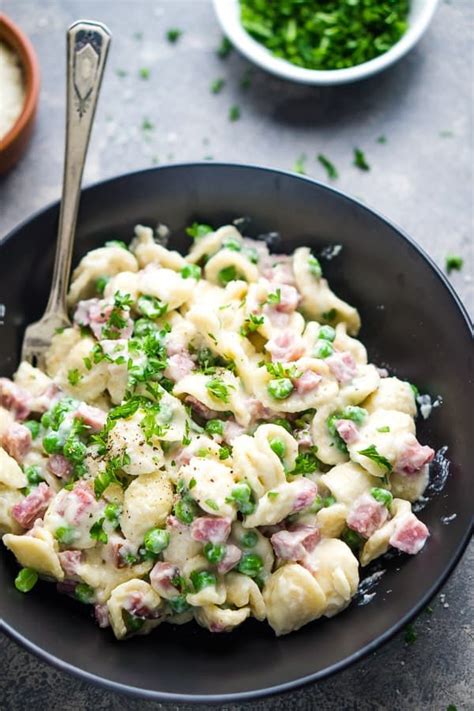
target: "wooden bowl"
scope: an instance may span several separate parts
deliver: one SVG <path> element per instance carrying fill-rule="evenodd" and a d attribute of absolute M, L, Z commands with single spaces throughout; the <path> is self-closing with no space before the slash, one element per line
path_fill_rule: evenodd
<path fill-rule="evenodd" d="M 6 173 L 19 159 L 25 150 L 31 135 L 35 119 L 38 101 L 40 80 L 39 66 L 36 54 L 31 43 L 25 35 L 4 13 L 0 13 L 0 40 L 6 43 L 18 56 L 23 69 L 25 85 L 25 99 L 22 111 L 14 124 L 5 136 L 0 141 L 0 174 Z"/>

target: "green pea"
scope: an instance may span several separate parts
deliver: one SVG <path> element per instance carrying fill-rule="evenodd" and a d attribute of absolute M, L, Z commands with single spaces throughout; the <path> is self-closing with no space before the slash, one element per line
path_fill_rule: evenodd
<path fill-rule="evenodd" d="M 40 429 L 40 424 L 38 421 L 32 420 L 28 420 L 24 422 L 23 421 L 23 425 L 27 427 L 30 431 L 32 438 L 32 439 L 36 439 L 39 433 Z"/>
<path fill-rule="evenodd" d="M 221 269 L 218 274 L 218 280 L 220 285 L 224 287 L 231 281 L 235 280 L 239 278 L 235 266 L 231 265 Z"/>
<path fill-rule="evenodd" d="M 363 544 L 364 540 L 358 533 L 348 528 L 343 533 L 341 537 L 344 542 L 353 550 L 358 550 L 361 546 Z"/>
<path fill-rule="evenodd" d="M 180 595 L 176 597 L 169 600 L 168 601 L 169 606 L 175 614 L 181 614 L 189 610 L 191 606 L 187 603 L 185 595 Z"/>
<path fill-rule="evenodd" d="M 180 273 L 183 279 L 192 278 L 199 280 L 201 276 L 201 270 L 199 266 L 194 264 L 187 264 L 181 269 Z"/>
<path fill-rule="evenodd" d="M 292 433 L 292 429 L 290 424 L 286 419 L 282 418 L 277 418 L 272 421 L 273 425 L 274 424 L 282 427 L 287 430 L 290 434 Z"/>
<path fill-rule="evenodd" d="M 90 604 L 94 601 L 95 593 L 94 589 L 90 586 L 84 583 L 79 583 L 76 587 L 74 593 L 77 600 L 84 604 Z"/>
<path fill-rule="evenodd" d="M 46 453 L 51 454 L 62 453 L 63 445 L 60 436 L 54 432 L 50 432 L 43 437 L 42 444 L 44 449 Z"/>
<path fill-rule="evenodd" d="M 285 455 L 286 451 L 286 446 L 284 442 L 282 440 L 278 439 L 273 439 L 270 443 L 270 447 L 275 454 L 282 460 Z"/>
<path fill-rule="evenodd" d="M 156 555 L 162 552 L 169 544 L 170 540 L 170 536 L 169 532 L 163 529 L 153 528 L 146 533 L 144 537 L 144 546 L 147 551 Z"/>
<path fill-rule="evenodd" d="M 217 583 L 216 575 L 208 571 L 193 571 L 190 575 L 190 579 L 193 585 L 195 592 L 199 592 L 206 587 L 218 584 Z"/>
<path fill-rule="evenodd" d="M 247 531 L 243 536 L 241 540 L 242 546 L 246 548 L 253 548 L 258 542 L 258 534 L 254 531 Z"/>
<path fill-rule="evenodd" d="M 183 523 L 187 525 L 191 524 L 197 514 L 197 507 L 194 501 L 188 497 L 187 497 L 180 500 L 176 503 L 174 508 L 174 512 L 177 518 Z"/>
<path fill-rule="evenodd" d="M 316 345 L 314 353 L 315 357 L 323 359 L 329 357 L 334 353 L 334 349 L 330 342 L 326 340 L 321 340 L 316 343 Z"/>
<path fill-rule="evenodd" d="M 205 545 L 203 550 L 206 558 L 211 564 L 216 565 L 224 558 L 226 550 L 226 546 L 219 544 L 214 544 L 210 542 Z"/>
<path fill-rule="evenodd" d="M 249 485 L 245 482 L 240 482 L 232 489 L 231 496 L 226 499 L 227 504 L 228 502 L 234 503 L 242 514 L 249 515 L 255 511 L 256 505 L 252 499 L 252 491 Z"/>
<path fill-rule="evenodd" d="M 25 474 L 30 485 L 35 486 L 44 481 L 40 468 L 36 464 L 25 468 Z"/>
<path fill-rule="evenodd" d="M 29 592 L 36 584 L 38 580 L 38 573 L 34 569 L 30 568 L 22 568 L 19 572 L 15 579 L 14 583 L 17 590 L 24 593 Z"/>
<path fill-rule="evenodd" d="M 320 327 L 319 335 L 319 339 L 320 339 L 332 342 L 335 340 L 336 332 L 334 328 L 332 326 L 328 325 L 324 325 Z"/>
<path fill-rule="evenodd" d="M 69 437 L 64 443 L 63 452 L 65 457 L 76 463 L 80 463 L 84 460 L 87 450 L 86 445 L 77 438 L 73 437 Z"/>
<path fill-rule="evenodd" d="M 308 259 L 308 266 L 310 273 L 318 279 L 322 276 L 322 269 L 320 263 L 318 259 L 312 255 Z"/>
<path fill-rule="evenodd" d="M 96 281 L 96 290 L 98 294 L 103 295 L 106 286 L 110 279 L 110 277 L 104 276 L 100 276 Z"/>
<path fill-rule="evenodd" d="M 371 496 L 377 501 L 382 504 L 388 509 L 390 509 L 393 499 L 391 492 L 386 489 L 375 487 L 370 490 Z"/>
<path fill-rule="evenodd" d="M 59 543 L 66 546 L 71 544 L 76 538 L 76 528 L 69 526 L 62 526 L 57 528 L 54 534 Z"/>
<path fill-rule="evenodd" d="M 249 553 L 245 553 L 242 557 L 237 567 L 238 571 L 250 577 L 254 577 L 258 576 L 261 571 L 263 567 L 263 561 L 261 557 L 255 554 Z"/>
<path fill-rule="evenodd" d="M 205 429 L 208 434 L 215 434 L 222 435 L 224 431 L 224 421 L 217 419 L 210 419 L 206 424 Z"/>
<path fill-rule="evenodd" d="M 270 380 L 270 381 L 267 387 L 268 393 L 274 398 L 278 400 L 283 400 L 289 397 L 292 392 L 294 388 L 292 381 L 288 378 L 278 378 Z"/>

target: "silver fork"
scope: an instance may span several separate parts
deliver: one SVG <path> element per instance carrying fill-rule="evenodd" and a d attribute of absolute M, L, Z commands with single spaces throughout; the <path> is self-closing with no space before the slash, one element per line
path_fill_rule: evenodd
<path fill-rule="evenodd" d="M 62 195 L 53 275 L 49 299 L 43 316 L 39 321 L 28 326 L 25 332 L 22 348 L 22 359 L 43 369 L 45 364 L 45 354 L 56 331 L 71 325 L 67 309 L 66 297 L 69 278 L 83 171 L 96 107 L 111 38 L 108 28 L 100 23 L 89 21 L 78 21 L 69 27 L 67 34 L 67 85 L 66 108 L 66 136 Z"/>

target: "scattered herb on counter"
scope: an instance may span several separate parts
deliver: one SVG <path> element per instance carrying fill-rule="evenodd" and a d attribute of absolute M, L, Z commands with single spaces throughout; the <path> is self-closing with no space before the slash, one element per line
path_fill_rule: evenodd
<path fill-rule="evenodd" d="M 139 31 L 138 31 L 133 34 L 133 38 L 137 41 L 141 41 L 143 38 L 143 32 Z"/>
<path fill-rule="evenodd" d="M 334 165 L 327 157 L 322 154 L 317 155 L 317 159 L 321 165 L 326 169 L 327 175 L 329 179 L 338 179 L 338 173 Z"/>
<path fill-rule="evenodd" d="M 417 634 L 416 630 L 414 628 L 413 624 L 410 624 L 406 626 L 405 630 L 404 639 L 406 644 L 413 644 L 416 640 L 418 635 Z"/>
<path fill-rule="evenodd" d="M 119 78 L 123 78 L 127 76 L 128 74 L 129 73 L 125 70 L 121 69 L 116 69 L 116 74 Z"/>
<path fill-rule="evenodd" d="M 142 131 L 149 131 L 154 130 L 155 126 L 154 125 L 148 118 L 144 118 L 142 122 L 141 127 Z"/>
<path fill-rule="evenodd" d="M 219 94 L 223 88 L 225 84 L 225 80 L 222 78 L 218 78 L 211 83 L 210 88 L 212 93 L 215 94 Z"/>
<path fill-rule="evenodd" d="M 353 165 L 364 171 L 369 171 L 371 166 L 367 163 L 364 152 L 358 148 L 354 148 L 354 158 Z"/>
<path fill-rule="evenodd" d="M 251 69 L 247 69 L 243 75 L 240 81 L 240 88 L 246 90 L 251 87 L 252 79 L 252 71 Z"/>
<path fill-rule="evenodd" d="M 385 144 L 387 143 L 387 139 L 385 135 L 380 135 L 377 139 L 377 143 L 381 144 Z"/>
<path fill-rule="evenodd" d="M 234 105 L 230 107 L 229 112 L 229 121 L 234 122 L 240 119 L 240 109 L 238 105 Z"/>
<path fill-rule="evenodd" d="M 453 271 L 459 271 L 463 268 L 464 261 L 462 257 L 458 255 L 447 255 L 445 261 L 445 268 L 447 273 L 449 274 Z"/>
<path fill-rule="evenodd" d="M 233 45 L 227 37 L 223 37 L 221 43 L 216 52 L 219 58 L 223 59 L 227 58 L 230 53 L 231 53 L 233 49 Z"/>
<path fill-rule="evenodd" d="M 166 37 L 168 41 L 169 42 L 173 44 L 177 42 L 183 33 L 179 28 L 170 28 L 166 33 Z"/>
<path fill-rule="evenodd" d="M 277 3 L 260 0 L 240 0 L 241 22 L 246 31 L 275 55 L 288 61 L 295 65 L 309 69 L 330 70 L 345 68 L 363 63 L 386 52 L 403 36 L 408 26 L 409 0 L 365 0 L 361 2 L 350 0 L 343 2 L 336 0 L 287 0 Z"/>
<path fill-rule="evenodd" d="M 450 138 L 454 136 L 454 133 L 450 130 L 442 130 L 439 132 L 439 136 L 443 138 Z"/>
<path fill-rule="evenodd" d="M 149 79 L 150 75 L 150 69 L 145 67 L 143 67 L 139 69 L 139 74 L 140 78 L 145 80 Z"/>
<path fill-rule="evenodd" d="M 301 154 L 296 160 L 294 165 L 293 167 L 293 171 L 299 174 L 304 175 L 306 174 L 305 169 L 305 163 L 307 158 L 305 154 Z"/>
<path fill-rule="evenodd" d="M 446 711 L 457 711 L 457 709 L 456 705 L 452 704 L 450 704 L 449 706 L 448 704 Z"/>

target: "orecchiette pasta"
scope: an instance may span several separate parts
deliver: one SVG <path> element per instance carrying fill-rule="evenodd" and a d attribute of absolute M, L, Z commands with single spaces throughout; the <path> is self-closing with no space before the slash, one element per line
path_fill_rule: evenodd
<path fill-rule="evenodd" d="M 286 634 L 322 616 L 332 616 L 350 604 L 359 583 L 359 569 L 392 547 L 410 555 L 419 552 L 429 537 L 428 529 L 410 510 L 426 488 L 433 451 L 415 439 L 416 403 L 411 386 L 369 363 L 365 346 L 355 338 L 361 324 L 357 310 L 334 294 L 323 275 L 320 261 L 306 248 L 297 249 L 293 256 L 271 254 L 264 240 L 245 237 L 231 224 L 218 229 L 195 223 L 186 230 L 195 241 L 186 257 L 165 247 L 162 226 L 157 241 L 151 228 L 138 225 L 130 247 L 114 240 L 86 255 L 74 271 L 68 298 L 73 325 L 54 336 L 46 358 L 46 373 L 23 362 L 12 379 L 0 378 L 0 528 L 4 542 L 22 566 L 14 585 L 26 593 L 40 576 L 63 583 L 58 587 L 93 609 L 100 627 L 110 626 L 118 639 L 150 632 L 163 621 L 181 625 L 192 620 L 211 632 L 229 632 L 250 617 L 267 621 L 277 635 Z"/>

